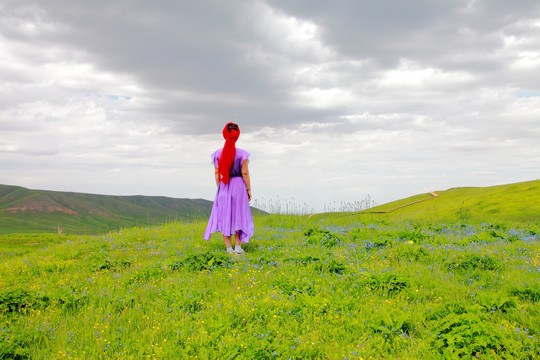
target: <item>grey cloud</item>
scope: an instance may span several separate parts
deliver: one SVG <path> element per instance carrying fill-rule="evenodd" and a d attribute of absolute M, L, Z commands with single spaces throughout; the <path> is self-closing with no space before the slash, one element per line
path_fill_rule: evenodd
<path fill-rule="evenodd" d="M 469 68 L 478 71 L 499 69 L 504 66 L 504 58 L 496 60 L 489 54 L 503 46 L 502 34 L 518 26 L 522 35 L 538 30 L 518 25 L 527 20 L 534 20 L 540 18 L 540 6 L 537 1 L 529 0 L 515 2 L 501 1 L 440 1 L 418 0 L 404 2 L 386 1 L 341 1 L 337 2 L 321 1 L 314 2 L 310 1 L 271 1 L 271 3 L 298 17 L 311 19 L 321 25 L 325 41 L 346 56 L 373 59 L 384 68 L 394 68 L 401 58 L 415 59 L 424 64 L 454 68 Z"/>
<path fill-rule="evenodd" d="M 317 186 L 305 181 L 315 176 L 330 187 L 338 177 L 354 187 L 373 186 L 379 194 L 389 195 L 380 185 L 403 180 L 401 192 L 422 186 L 412 173 L 416 169 L 424 178 L 422 184 L 443 179 L 452 186 L 470 185 L 440 174 L 473 174 L 468 155 L 483 166 L 484 174 L 501 174 L 501 183 L 510 177 L 497 172 L 502 161 L 519 176 L 529 176 L 535 170 L 524 165 L 540 157 L 533 141 L 539 132 L 538 121 L 540 9 L 536 1 L 433 1 L 429 0 L 397 1 L 205 1 L 152 2 L 148 1 L 110 1 L 27 0 L 4 2 L 0 7 L 0 139 L 3 175 L 16 180 L 23 168 L 35 169 L 61 182 L 66 167 L 73 166 L 82 172 L 77 178 L 87 184 L 92 169 L 109 170 L 110 183 L 119 186 L 126 177 L 114 177 L 117 172 L 127 174 L 134 184 L 140 176 L 157 188 L 162 179 L 150 180 L 145 168 L 163 174 L 180 167 L 165 195 L 173 195 L 178 182 L 185 181 L 196 196 L 208 198 L 197 176 L 206 176 L 207 154 L 223 143 L 219 132 L 228 120 L 240 123 L 248 150 L 254 149 L 254 175 L 261 189 L 275 189 L 272 177 L 287 178 L 309 197 Z M 195 179 L 184 179 L 185 166 Z M 358 177 L 358 168 L 365 169 L 366 178 Z M 331 162 L 332 175 L 323 171 Z M 148 185 L 142 182 L 133 188 L 140 189 Z"/>
<path fill-rule="evenodd" d="M 247 33 L 238 25 L 237 18 L 242 11 L 241 2 L 172 2 L 162 3 L 158 6 L 150 2 L 143 3 L 136 8 L 132 2 L 114 3 L 103 1 L 73 5 L 73 2 L 64 2 L 64 6 L 57 6 L 58 2 L 49 2 L 47 7 L 50 19 L 69 25 L 69 30 L 63 32 L 61 37 L 55 40 L 61 40 L 75 48 L 81 47 L 88 51 L 93 60 L 105 68 L 135 73 L 139 77 L 149 86 L 155 85 L 177 90 L 188 89 L 196 93 L 200 91 L 220 93 L 225 92 L 242 92 L 256 89 L 256 85 L 260 85 L 260 75 L 242 61 L 240 44 L 246 40 Z"/>

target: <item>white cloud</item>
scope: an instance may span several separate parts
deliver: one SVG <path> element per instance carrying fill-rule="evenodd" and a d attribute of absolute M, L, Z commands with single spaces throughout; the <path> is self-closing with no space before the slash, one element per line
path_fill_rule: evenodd
<path fill-rule="evenodd" d="M 513 3 L 473 1 L 435 3 L 431 1 L 395 2 L 262 1 L 184 2 L 152 4 L 97 1 L 82 3 L 61 0 L 31 1 L 5 3 L 0 6 L 0 182 L 38 188 L 91 192 L 213 198 L 214 188 L 209 154 L 222 145 L 221 128 L 227 121 L 238 121 L 243 133 L 238 145 L 250 151 L 255 198 L 292 198 L 320 210 L 326 202 L 360 200 L 370 193 L 378 203 L 430 190 L 469 185 L 489 185 L 539 178 L 540 150 L 535 142 L 540 134 L 540 90 L 538 76 L 540 61 L 540 13 L 535 1 Z"/>
<path fill-rule="evenodd" d="M 401 88 L 412 87 L 431 88 L 442 87 L 446 88 L 454 86 L 465 86 L 474 79 L 473 74 L 465 71 L 446 71 L 415 63 L 406 59 L 402 59 L 398 67 L 384 72 L 379 82 L 382 86 L 388 86 L 392 87 L 396 86 Z"/>
<path fill-rule="evenodd" d="M 312 21 L 298 18 L 276 10 L 263 2 L 255 2 L 251 11 L 253 16 L 247 26 L 253 29 L 254 33 L 260 40 L 257 45 L 264 46 L 270 52 L 309 62 L 325 60 L 332 56 L 332 51 L 320 40 L 320 30 L 318 25 Z"/>

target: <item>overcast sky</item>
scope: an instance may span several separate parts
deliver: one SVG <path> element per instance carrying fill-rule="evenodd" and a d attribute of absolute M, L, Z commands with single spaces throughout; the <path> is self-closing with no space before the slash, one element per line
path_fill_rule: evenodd
<path fill-rule="evenodd" d="M 238 122 L 242 134 L 236 146 L 249 151 L 253 194 L 258 203 L 289 202 L 318 211 L 333 203 L 361 201 L 368 196 L 380 204 L 420 193 L 462 186 L 486 186 L 540 179 L 540 2 L 536 0 L 452 0 L 370 1 L 366 0 L 166 1 L 0 0 L 0 183 L 40 189 L 121 195 L 152 195 L 213 200 L 216 192 L 210 153 L 223 146 L 222 128 L 228 121 Z"/>

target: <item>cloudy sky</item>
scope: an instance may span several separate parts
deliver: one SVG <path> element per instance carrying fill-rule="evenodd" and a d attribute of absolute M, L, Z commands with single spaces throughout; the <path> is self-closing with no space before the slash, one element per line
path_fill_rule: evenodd
<path fill-rule="evenodd" d="M 444 0 L 378 1 L 358 0 L 148 1 L 109 0 L 0 0 L 0 183 L 40 189 L 121 195 L 153 195 L 214 200 L 215 188 L 210 153 L 224 145 L 221 130 L 229 120 L 239 123 L 242 134 L 236 146 L 249 150 L 254 199 L 263 204 L 292 202 L 319 211 L 333 203 L 361 201 L 369 196 L 379 204 L 420 193 L 460 186 L 486 186 L 540 179 L 540 3 L 536 0 Z"/>

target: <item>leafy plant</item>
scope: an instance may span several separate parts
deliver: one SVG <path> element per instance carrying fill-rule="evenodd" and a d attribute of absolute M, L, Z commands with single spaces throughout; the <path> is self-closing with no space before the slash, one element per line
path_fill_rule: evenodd
<path fill-rule="evenodd" d="M 59 304 L 62 305 L 63 309 L 68 312 L 72 312 L 75 311 L 88 303 L 88 296 L 83 294 L 78 293 L 75 289 L 62 289 L 56 293 L 56 298 Z"/>
<path fill-rule="evenodd" d="M 144 283 L 156 278 L 157 278 L 163 274 L 163 269 L 159 266 L 154 265 L 150 265 L 141 270 L 137 270 L 130 279 L 128 283 Z M 171 268 L 175 269 L 172 263 Z"/>
<path fill-rule="evenodd" d="M 375 273 L 369 274 L 361 281 L 362 285 L 366 286 L 372 290 L 377 290 L 381 291 L 385 293 L 392 294 L 398 293 L 409 286 L 409 279 L 405 276 L 389 272 L 384 273 Z"/>
<path fill-rule="evenodd" d="M 256 263 L 263 266 L 279 266 L 282 261 L 282 260 L 273 256 L 266 254 L 264 254 L 254 259 L 254 263 Z M 293 258 L 289 258 L 292 259 L 287 261 L 294 261 Z"/>
<path fill-rule="evenodd" d="M 427 237 L 424 233 L 422 233 L 420 229 L 413 229 L 412 231 L 410 230 L 406 230 L 398 232 L 398 237 L 400 240 L 409 241 L 419 242 L 423 240 Z"/>
<path fill-rule="evenodd" d="M 0 359 L 21 360 L 31 359 L 31 354 L 30 350 L 32 338 L 29 333 L 23 332 L 14 331 L 8 328 L 7 329 L 2 326 L 0 334 Z"/>
<path fill-rule="evenodd" d="M 17 289 L 8 290 L 0 292 L 0 313 L 7 313 L 16 312 L 20 311 L 24 309 L 35 308 L 46 306 L 51 302 L 50 298 L 46 296 L 44 297 L 40 297 L 35 293 L 31 291 L 21 288 L 15 288 Z"/>
<path fill-rule="evenodd" d="M 448 262 L 447 266 L 450 271 L 456 270 L 460 271 L 479 270 L 488 270 L 488 271 L 500 269 L 502 266 L 500 262 L 492 257 L 486 255 L 482 256 L 475 254 L 468 254 L 462 258 L 456 258 Z"/>
<path fill-rule="evenodd" d="M 308 244 L 321 245 L 327 248 L 333 247 L 343 242 L 340 236 L 327 230 L 321 229 L 311 228 L 304 232 L 304 236 L 308 237 Z"/>
<path fill-rule="evenodd" d="M 430 254 L 424 247 L 414 244 L 404 244 L 395 248 L 396 258 L 408 260 L 413 261 L 417 261 L 421 260 L 428 259 Z"/>
<path fill-rule="evenodd" d="M 205 302 L 205 298 L 208 292 L 209 291 L 197 291 L 189 293 L 184 297 L 182 305 L 186 312 L 187 311 L 193 313 L 201 311 L 206 308 Z"/>
<path fill-rule="evenodd" d="M 288 295 L 292 295 L 296 293 L 304 293 L 312 295 L 314 294 L 314 288 L 313 284 L 309 280 L 305 278 L 294 280 L 284 277 L 280 277 L 273 282 L 274 287 L 281 290 L 284 294 Z"/>
<path fill-rule="evenodd" d="M 392 342 L 399 338 L 410 337 L 415 332 L 416 326 L 410 315 L 411 314 L 403 313 L 397 315 L 388 313 L 387 311 L 379 311 L 375 317 L 367 322 L 371 331 L 382 335 L 385 341 Z"/>
<path fill-rule="evenodd" d="M 370 241 L 366 242 L 365 247 L 366 250 L 379 249 L 387 247 L 390 243 L 390 241 L 386 239 L 382 240 L 378 240 Z"/>
<path fill-rule="evenodd" d="M 117 260 L 105 259 L 105 261 L 95 267 L 96 271 L 105 270 L 117 269 L 129 267 L 132 263 L 128 260 Z"/>
<path fill-rule="evenodd" d="M 336 259 L 334 259 L 329 260 L 331 261 L 318 263 L 315 267 L 317 271 L 322 272 L 337 274 L 343 274 L 343 273 L 346 269 L 346 268 L 342 263 L 335 260 Z"/>
<path fill-rule="evenodd" d="M 352 241 L 356 241 L 361 240 L 364 235 L 365 237 L 364 230 L 360 228 L 353 228 L 347 232 L 347 234 Z"/>
<path fill-rule="evenodd" d="M 486 311 L 491 313 L 498 312 L 506 313 L 512 309 L 516 308 L 516 302 L 512 299 L 505 296 L 489 294 L 482 294 L 478 296 L 478 304 L 483 307 Z"/>
<path fill-rule="evenodd" d="M 317 257 L 311 256 L 312 255 L 308 255 L 303 257 L 299 257 L 287 258 L 282 261 L 285 262 L 291 262 L 301 264 L 305 266 L 313 262 L 317 262 L 321 260 Z"/>
<path fill-rule="evenodd" d="M 174 262 L 170 264 L 171 269 L 176 270 L 182 267 L 195 271 L 209 270 L 221 267 L 226 267 L 230 265 L 231 261 L 230 255 L 218 252 L 206 252 L 204 253 L 199 253 L 186 256 L 184 259 Z"/>
<path fill-rule="evenodd" d="M 480 311 L 480 307 L 476 305 L 468 305 L 464 303 L 458 302 L 450 302 L 445 304 L 440 304 L 433 309 L 426 317 L 427 320 L 432 321 L 438 321 L 452 313 L 459 315 L 469 312 L 476 312 Z"/>
<path fill-rule="evenodd" d="M 513 356 L 512 346 L 507 343 L 505 335 L 501 333 L 500 327 L 497 327 L 482 316 L 476 313 L 465 312 L 461 314 L 451 313 L 439 321 L 435 327 L 432 339 L 432 345 L 434 349 L 448 358 L 460 358 L 464 357 L 468 358 L 482 355 L 508 358 Z"/>
<path fill-rule="evenodd" d="M 529 285 L 525 286 L 515 287 L 510 290 L 510 294 L 519 298 L 519 299 L 534 302 L 540 302 L 540 286 L 537 284 L 530 286 Z"/>

